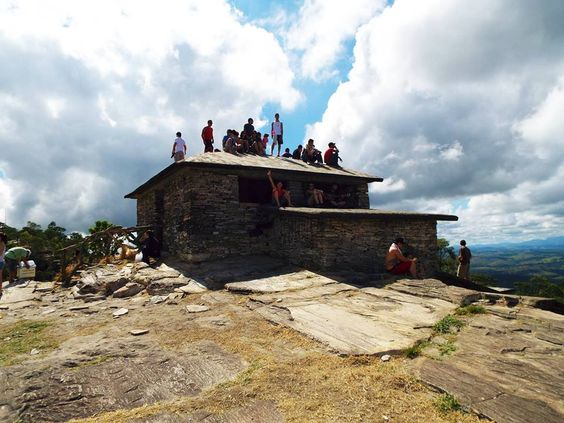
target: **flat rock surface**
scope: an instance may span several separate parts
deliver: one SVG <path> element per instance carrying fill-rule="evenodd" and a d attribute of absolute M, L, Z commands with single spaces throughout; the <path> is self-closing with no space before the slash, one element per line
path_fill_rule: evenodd
<path fill-rule="evenodd" d="M 7 287 L 0 303 L 0 342 L 28 341 L 13 363 L 0 351 L 0 422 L 66 421 L 70 419 L 100 415 L 100 422 L 115 421 L 109 412 L 120 410 L 118 421 L 228 423 L 298 421 L 382 421 L 434 421 L 477 422 L 475 415 L 443 415 L 433 411 L 434 393 L 408 378 L 408 371 L 433 388 L 454 395 L 465 407 L 499 422 L 563 422 L 563 316 L 529 307 L 535 303 L 482 295 L 474 291 L 445 286 L 437 280 L 381 279 L 356 273 L 322 274 L 294 268 L 272 258 L 242 258 L 202 263 L 169 262 L 153 269 L 141 263 L 103 266 L 83 272 L 85 294 L 54 285 L 39 291 L 36 283 Z M 467 324 L 458 333 L 433 335 L 431 326 L 461 305 L 480 299 L 488 314 L 463 317 Z M 411 361 L 396 353 L 420 340 L 433 340 L 423 356 Z M 104 297 L 128 283 L 139 283 L 145 290 L 131 298 Z M 46 325 L 35 342 L 20 325 L 37 321 Z M 172 292 L 152 296 L 145 291 L 150 283 Z M 388 363 L 370 356 L 392 353 Z M 440 345 L 452 350 L 451 355 L 439 356 Z M 113 312 L 128 308 L 128 314 L 114 319 Z M 188 313 L 193 305 L 203 312 Z"/>
<path fill-rule="evenodd" d="M 226 283 L 225 288 L 233 292 L 268 293 L 294 290 L 299 290 L 316 286 L 321 286 L 335 283 L 335 281 L 327 277 L 321 276 L 306 270 L 297 272 L 252 280 L 242 282 Z"/>
<path fill-rule="evenodd" d="M 315 277 L 308 279 L 313 287 L 296 292 L 280 293 L 263 297 L 256 295 L 251 296 L 249 306 L 266 318 L 276 323 L 285 325 L 321 342 L 340 354 L 380 354 L 400 351 L 429 336 L 432 325 L 456 308 L 455 304 L 436 298 L 423 298 L 394 291 L 390 289 L 372 288 L 358 289 L 346 284 L 327 282 L 327 278 L 321 276 L 318 284 Z"/>
<path fill-rule="evenodd" d="M 442 360 L 436 360 L 424 357 L 416 360 L 416 366 L 423 381 L 441 390 L 451 393 L 472 410 L 498 422 L 532 422 L 555 423 L 564 421 L 564 355 L 562 347 L 564 340 L 564 316 L 541 310 L 520 307 L 513 309 L 497 306 L 487 307 L 490 313 L 473 317 L 468 325 L 458 334 L 456 342 L 457 350 L 453 355 Z"/>
<path fill-rule="evenodd" d="M 106 339 L 94 349 L 77 351 L 67 357 L 66 361 L 30 371 L 20 366 L 14 366 L 0 370 L 0 383 L 5 393 L 2 401 L 5 410 L 11 410 L 23 422 L 48 422 L 65 421 L 71 418 L 85 417 L 103 411 L 132 408 L 181 396 L 194 396 L 206 388 L 231 379 L 244 369 L 246 364 L 237 357 L 222 350 L 218 345 L 208 342 L 193 344 L 181 354 L 172 354 L 150 343 L 137 342 L 133 344 L 111 343 Z"/>

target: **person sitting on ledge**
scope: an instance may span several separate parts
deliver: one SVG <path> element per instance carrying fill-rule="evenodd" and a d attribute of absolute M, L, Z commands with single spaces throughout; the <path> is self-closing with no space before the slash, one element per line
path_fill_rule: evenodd
<path fill-rule="evenodd" d="M 273 204 L 279 207 L 293 207 L 290 195 L 290 191 L 285 190 L 282 182 L 278 182 L 275 184 L 272 178 L 272 174 L 271 170 L 268 170 L 267 175 L 272 187 L 272 198 Z"/>
<path fill-rule="evenodd" d="M 339 192 L 339 188 L 337 184 L 333 184 L 330 191 L 326 194 L 326 199 L 330 207 L 337 208 L 342 208 L 344 207 L 348 204 L 345 200 L 343 195 Z"/>
<path fill-rule="evenodd" d="M 308 183 L 308 189 L 306 190 L 307 200 L 308 205 L 314 207 L 321 206 L 325 203 L 325 198 L 323 190 L 317 189 L 313 183 Z"/>
<path fill-rule="evenodd" d="M 150 258 L 159 259 L 161 254 L 161 246 L 159 240 L 154 236 L 154 232 L 152 230 L 148 230 L 145 234 L 141 242 L 142 261 L 146 263 L 146 264 L 150 264 Z"/>
<path fill-rule="evenodd" d="M 405 244 L 403 237 L 398 237 L 391 245 L 385 259 L 385 268 L 387 272 L 396 275 L 403 275 L 409 273 L 412 277 L 416 278 L 416 267 L 417 259 L 415 258 L 411 259 L 404 256 L 401 250 Z"/>

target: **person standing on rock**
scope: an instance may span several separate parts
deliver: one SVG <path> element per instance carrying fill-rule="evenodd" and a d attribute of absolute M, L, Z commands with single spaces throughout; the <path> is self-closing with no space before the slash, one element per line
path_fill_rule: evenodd
<path fill-rule="evenodd" d="M 409 274 L 415 278 L 417 277 L 416 270 L 417 259 L 415 258 L 411 259 L 404 256 L 401 250 L 405 244 L 403 237 L 398 237 L 391 245 L 385 259 L 385 268 L 387 272 L 396 275 L 400 275 Z"/>
<path fill-rule="evenodd" d="M 176 135 L 177 138 L 175 140 L 172 147 L 172 151 L 171 158 L 174 157 L 174 161 L 176 162 L 183 161 L 185 158 L 185 154 L 186 156 L 187 149 L 185 141 L 181 138 L 181 132 L 177 132 Z"/>
<path fill-rule="evenodd" d="M 3 270 L 5 262 L 4 256 L 6 251 L 8 238 L 7 237 L 4 233 L 0 233 L 0 298 L 2 297 L 3 293 L 2 282 L 3 284 Z"/>
<path fill-rule="evenodd" d="M 467 280 L 469 280 L 469 274 L 470 262 L 472 255 L 470 249 L 466 245 L 466 241 L 461 239 L 460 243 L 460 247 L 459 251 L 458 260 L 457 277 Z"/>

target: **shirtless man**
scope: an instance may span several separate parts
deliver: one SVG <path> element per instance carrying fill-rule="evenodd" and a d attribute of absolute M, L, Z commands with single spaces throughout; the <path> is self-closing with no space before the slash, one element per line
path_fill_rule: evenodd
<path fill-rule="evenodd" d="M 385 259 L 385 267 L 386 271 L 395 275 L 401 275 L 410 273 L 412 277 L 416 278 L 416 264 L 417 260 L 416 258 L 412 259 L 406 258 L 403 254 L 401 250 L 405 244 L 403 238 L 397 237 L 390 247 Z"/>

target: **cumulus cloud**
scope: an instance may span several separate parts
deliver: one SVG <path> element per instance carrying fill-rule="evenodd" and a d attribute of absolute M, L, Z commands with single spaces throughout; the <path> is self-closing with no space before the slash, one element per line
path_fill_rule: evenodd
<path fill-rule="evenodd" d="M 296 17 L 295 22 L 291 24 L 285 36 L 287 48 L 300 52 L 299 62 L 302 76 L 316 80 L 322 80 L 338 74 L 334 66 L 345 50 L 344 45 L 345 41 L 353 37 L 359 26 L 369 21 L 376 12 L 382 10 L 386 4 L 385 0 L 305 0 Z"/>
<path fill-rule="evenodd" d="M 302 94 L 293 86 L 294 76 L 282 47 L 273 35 L 260 27 L 242 21 L 240 13 L 225 0 L 173 0 L 156 3 L 127 0 L 118 1 L 78 2 L 69 0 L 54 2 L 30 1 L 0 3 L 0 63 L 0 204 L 11 218 L 8 224 L 20 226 L 30 219 L 44 224 L 53 220 L 70 230 L 83 230 L 96 219 L 108 219 L 117 223 L 134 224 L 134 201 L 123 200 L 123 196 L 170 163 L 168 155 L 176 130 L 182 131 L 188 143 L 189 154 L 200 153 L 202 148 L 199 132 L 209 118 L 214 119 L 217 135 L 225 128 L 241 125 L 250 115 L 260 118 L 265 104 L 277 104 L 283 110 L 292 110 L 301 100 Z M 268 60 L 256 60 L 257 52 L 268 52 Z"/>
<path fill-rule="evenodd" d="M 347 81 L 341 84 L 331 98 L 321 120 L 308 127 L 307 135 L 321 144 L 330 140 L 338 142 L 346 166 L 357 167 L 391 181 L 379 189 L 372 189 L 372 205 L 379 208 L 399 207 L 403 209 L 459 213 L 461 221 L 450 227 L 473 233 L 483 241 L 505 239 L 508 234 L 523 238 L 550 233 L 544 228 L 563 228 L 561 218 L 554 210 L 553 192 L 564 156 L 564 127 L 561 119 L 564 108 L 564 26 L 564 4 L 555 0 L 536 4 L 526 1 L 430 1 L 398 0 L 359 29 L 354 50 L 354 62 Z M 456 208 L 462 200 L 468 207 Z"/>

